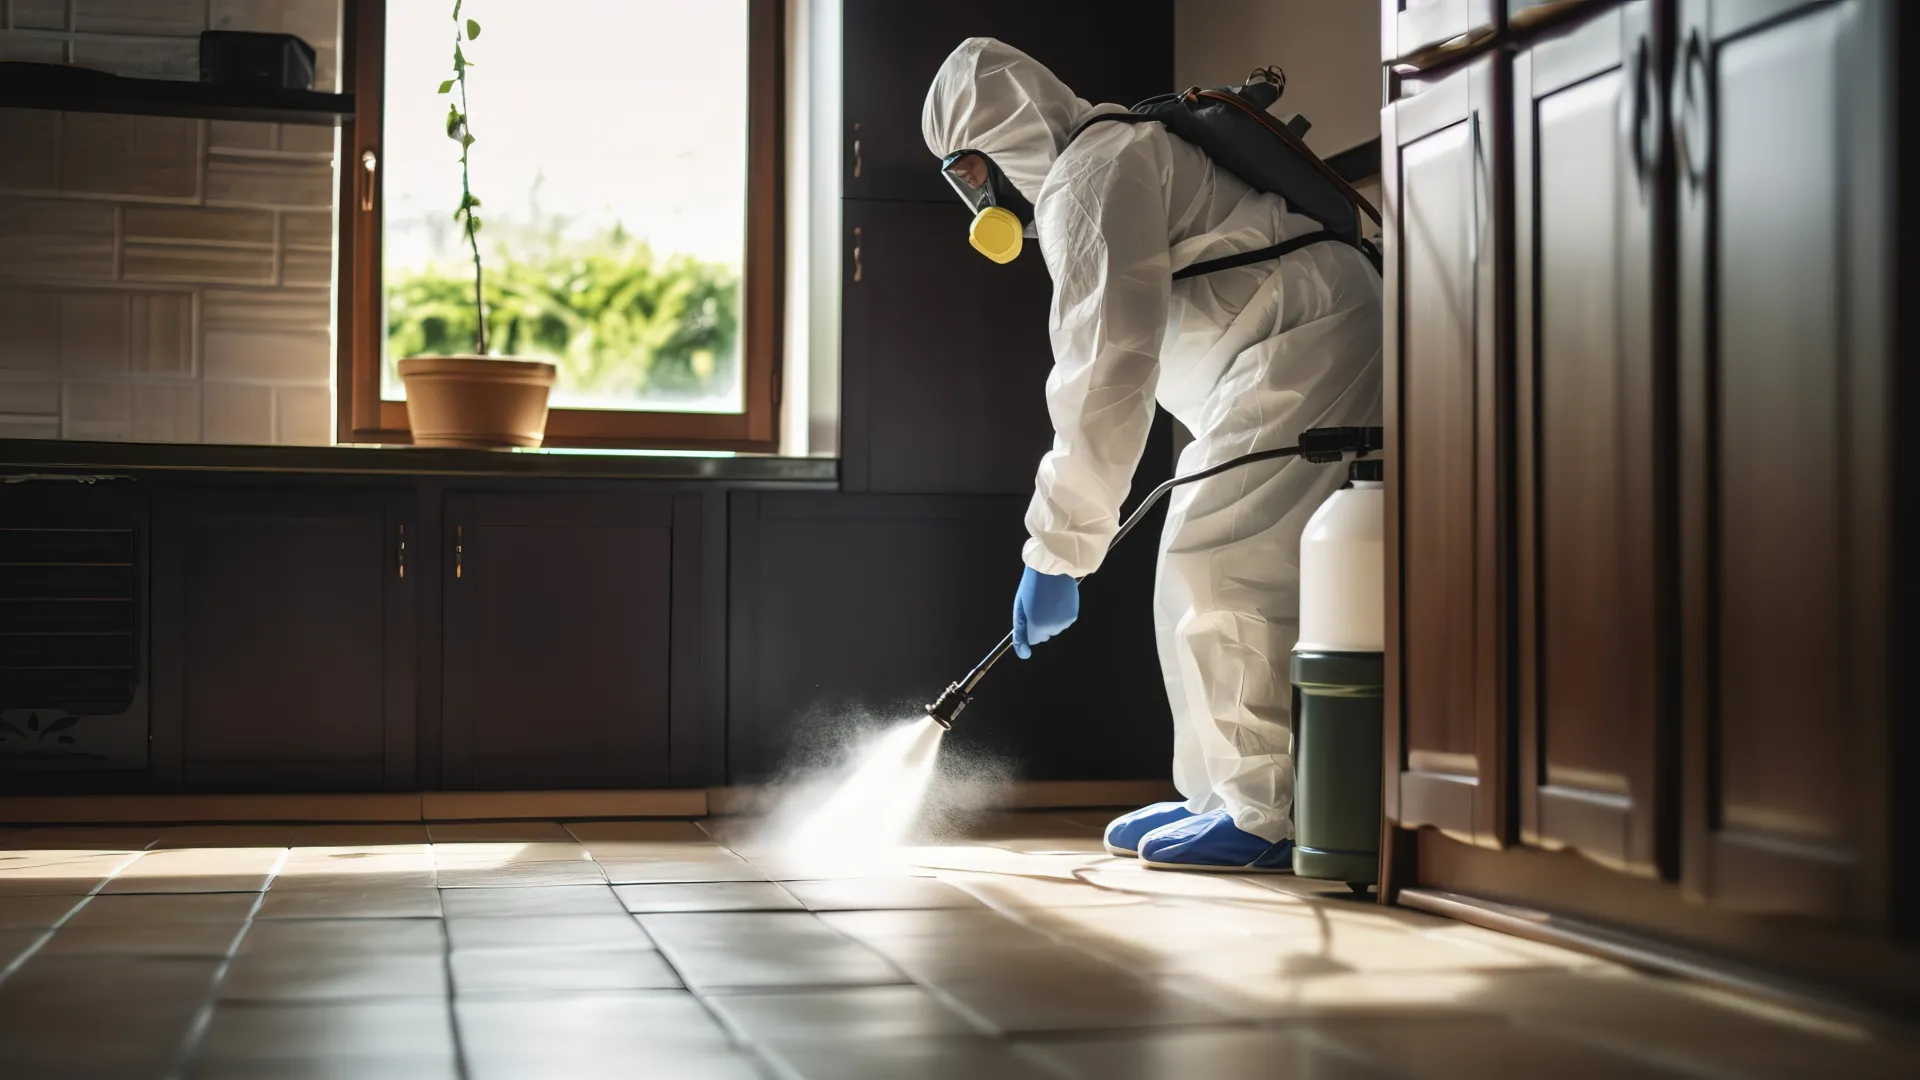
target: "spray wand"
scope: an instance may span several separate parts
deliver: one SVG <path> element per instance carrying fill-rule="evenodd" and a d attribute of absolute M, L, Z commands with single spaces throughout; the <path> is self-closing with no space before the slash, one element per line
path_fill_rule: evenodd
<path fill-rule="evenodd" d="M 1340 462 L 1346 452 L 1361 456 L 1384 449 L 1383 427 L 1330 427 L 1303 431 L 1298 445 L 1249 453 L 1185 476 L 1174 477 L 1156 486 L 1118 528 L 1107 549 L 1110 553 L 1169 491 L 1178 486 L 1197 482 L 1240 467 L 1264 461 L 1297 456 L 1309 462 L 1323 464 Z M 1011 631 L 961 679 L 949 685 L 934 702 L 923 706 L 927 714 L 944 729 L 950 730 L 953 721 L 972 700 L 973 692 L 988 670 L 1013 648 L 1013 635 Z"/>

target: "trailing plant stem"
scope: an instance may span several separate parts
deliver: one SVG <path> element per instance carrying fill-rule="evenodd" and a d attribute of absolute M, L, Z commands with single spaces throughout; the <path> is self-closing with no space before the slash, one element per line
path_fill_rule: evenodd
<path fill-rule="evenodd" d="M 466 81 L 466 66 L 461 47 L 462 34 L 458 3 L 454 10 L 456 46 L 456 72 L 460 94 L 460 111 L 462 119 L 461 158 L 464 219 L 464 230 L 471 249 L 474 267 L 474 301 L 477 319 L 475 344 L 476 354 L 483 356 L 488 355 L 488 315 L 484 301 L 482 259 L 478 246 L 473 212 L 469 170 L 470 134 Z"/>

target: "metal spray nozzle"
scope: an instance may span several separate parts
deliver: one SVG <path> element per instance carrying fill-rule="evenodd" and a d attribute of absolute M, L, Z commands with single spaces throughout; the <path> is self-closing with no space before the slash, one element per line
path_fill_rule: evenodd
<path fill-rule="evenodd" d="M 929 716 L 944 729 L 951 730 L 953 721 L 972 699 L 961 687 L 959 683 L 951 683 L 935 702 L 925 705 L 924 709 Z"/>

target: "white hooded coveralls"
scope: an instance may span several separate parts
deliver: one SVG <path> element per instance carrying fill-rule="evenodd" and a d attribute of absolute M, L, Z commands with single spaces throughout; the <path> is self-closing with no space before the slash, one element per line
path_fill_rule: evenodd
<path fill-rule="evenodd" d="M 1091 115 L 1124 109 L 1084 102 L 1036 60 L 1001 42 L 976 37 L 961 44 L 942 64 L 923 107 L 923 135 L 935 156 L 969 148 L 988 154 L 1034 207 L 1039 245 L 1055 287 L 1049 330 L 1055 362 L 1046 391 L 1056 438 L 1038 469 L 1023 560 L 1039 572 L 1080 576 L 1097 570 L 1114 532 L 1158 402 L 1194 435 L 1176 470 L 1188 474 L 1249 452 L 1291 445 L 1306 428 L 1380 424 L 1382 323 L 1380 277 L 1360 252 L 1341 242 L 1318 243 L 1279 259 L 1173 282 L 1170 274 L 1193 263 L 1272 245 L 1322 227 L 1274 195 L 1258 192 L 1159 124 L 1098 123 L 1067 146 L 1069 135 Z M 1286 459 L 1243 467 L 1171 492 L 1154 594 L 1158 651 L 1175 726 L 1174 782 L 1194 813 L 1226 808 L 1239 828 L 1273 842 L 1290 836 L 1291 768 L 1289 659 L 1297 638 L 1300 537 L 1305 520 L 1345 478 L 1345 468 Z"/>

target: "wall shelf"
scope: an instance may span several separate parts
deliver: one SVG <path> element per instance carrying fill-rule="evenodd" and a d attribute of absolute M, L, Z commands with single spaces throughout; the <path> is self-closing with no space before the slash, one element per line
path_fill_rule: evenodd
<path fill-rule="evenodd" d="M 237 121 L 290 123 L 329 126 L 354 117 L 354 95 L 123 77 L 85 69 L 53 64 L 0 62 L 0 107 L 181 117 Z"/>

